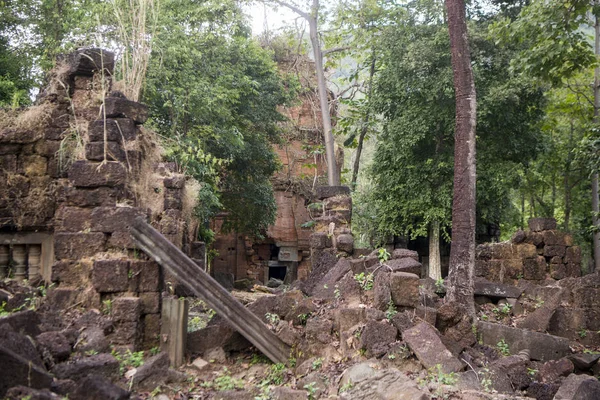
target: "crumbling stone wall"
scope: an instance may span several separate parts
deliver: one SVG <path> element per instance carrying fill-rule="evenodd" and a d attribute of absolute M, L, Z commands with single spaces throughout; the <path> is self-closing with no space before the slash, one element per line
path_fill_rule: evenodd
<path fill-rule="evenodd" d="M 549 218 L 534 218 L 529 220 L 529 231 L 517 231 L 510 241 L 498 243 L 488 243 L 477 246 L 475 275 L 493 282 L 514 283 L 518 280 L 522 279 L 540 282 L 548 278 L 558 280 L 568 277 L 576 277 L 581 276 L 581 248 L 573 243 L 571 235 L 556 229 L 556 220 Z"/>
<path fill-rule="evenodd" d="M 165 278 L 158 264 L 147 259 L 134 245 L 128 231 L 130 224 L 138 217 L 147 218 L 172 242 L 185 250 L 200 264 L 204 263 L 204 244 L 193 241 L 195 226 L 188 216 L 190 197 L 186 187 L 186 177 L 177 172 L 174 164 L 162 162 L 153 134 L 141 127 L 148 117 L 147 106 L 126 99 L 119 92 L 110 92 L 115 56 L 99 49 L 86 49 L 64 58 L 35 106 L 11 119 L 5 113 L 0 130 L 0 177 L 7 185 L 0 185 L 0 228 L 4 236 L 16 233 L 22 235 L 42 230 L 53 236 L 54 263 L 42 267 L 43 278 L 57 284 L 47 296 L 58 308 L 79 305 L 102 309 L 111 313 L 116 326 L 111 338 L 114 344 L 134 347 L 149 347 L 158 344 L 162 292 Z M 166 276 L 168 283 L 175 287 L 176 282 Z"/>

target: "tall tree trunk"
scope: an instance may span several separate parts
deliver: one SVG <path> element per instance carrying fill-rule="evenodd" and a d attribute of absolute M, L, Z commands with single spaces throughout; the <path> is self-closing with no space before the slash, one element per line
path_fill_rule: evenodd
<path fill-rule="evenodd" d="M 567 231 L 569 230 L 570 217 L 571 209 L 571 191 L 570 172 L 572 160 L 572 154 L 571 150 L 569 150 L 565 164 L 564 171 L 564 230 Z M 573 125 L 573 121 L 571 119 L 570 124 L 569 143 L 573 143 L 573 133 L 574 129 Z"/>
<path fill-rule="evenodd" d="M 370 107 L 369 103 L 371 99 L 372 93 L 373 79 L 375 72 L 376 59 L 375 54 L 375 50 L 373 50 L 372 58 L 371 63 L 369 74 L 369 85 L 367 97 L 367 107 L 365 116 L 363 121 L 363 125 L 359 136 L 355 160 L 353 168 L 352 178 L 351 185 L 352 190 L 355 190 L 358 177 L 359 168 L 360 164 L 360 160 L 364 142 L 365 137 L 368 132 L 368 126 L 370 119 Z"/>
<path fill-rule="evenodd" d="M 428 276 L 436 281 L 442 278 L 441 268 L 440 245 L 440 225 L 439 221 L 435 220 L 430 223 L 429 242 L 429 261 Z"/>
<path fill-rule="evenodd" d="M 475 139 L 476 117 L 476 93 L 471 64 L 467 30 L 465 5 L 463 0 L 444 0 L 447 11 L 456 102 L 456 115 L 454 163 L 454 176 L 452 218 L 452 238 L 450 259 L 449 282 L 447 297 L 449 301 L 455 301 L 464 305 L 471 315 L 475 314 L 473 291 L 473 277 L 475 257 L 476 179 L 476 154 Z"/>
<path fill-rule="evenodd" d="M 311 43 L 312 44 L 315 61 L 315 67 L 317 78 L 318 93 L 319 97 L 323 127 L 323 132 L 325 141 L 325 145 L 327 165 L 328 181 L 329 186 L 340 186 L 340 175 L 337 166 L 335 155 L 335 149 L 334 138 L 332 132 L 332 127 L 326 83 L 323 64 L 323 57 L 320 40 L 318 34 L 318 20 L 319 0 L 313 0 L 311 12 L 308 19 Z"/>
<path fill-rule="evenodd" d="M 600 233 L 598 230 L 598 216 L 600 211 L 598 187 L 599 187 L 599 175 L 597 171 L 594 171 L 592 178 L 592 204 L 594 232 L 593 239 L 594 271 L 600 271 Z M 598 125 L 600 121 L 599 115 L 600 109 L 600 67 L 596 67 L 594 75 L 594 125 Z M 600 55 L 600 19 L 595 15 L 595 52 L 596 56 Z M 593 4 L 598 5 L 598 0 L 596 0 Z"/>

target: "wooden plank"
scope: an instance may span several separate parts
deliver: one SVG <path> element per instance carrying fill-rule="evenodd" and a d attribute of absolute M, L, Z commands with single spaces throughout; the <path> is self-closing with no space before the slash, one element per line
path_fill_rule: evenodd
<path fill-rule="evenodd" d="M 164 298 L 162 304 L 160 346 L 162 351 L 166 351 L 169 355 L 171 365 L 176 368 L 180 366 L 184 363 L 187 334 L 188 310 L 188 301 L 185 299 L 181 300 L 176 298 Z"/>
<path fill-rule="evenodd" d="M 255 315 L 247 309 L 209 275 L 199 267 L 178 248 L 171 243 L 161 234 L 140 217 L 134 223 L 131 228 L 131 234 L 136 244 L 148 255 L 160 264 L 176 277 L 180 283 L 184 285 L 205 302 L 233 327 L 272 361 L 276 363 L 287 363 L 290 355 L 290 348 L 284 343 Z"/>

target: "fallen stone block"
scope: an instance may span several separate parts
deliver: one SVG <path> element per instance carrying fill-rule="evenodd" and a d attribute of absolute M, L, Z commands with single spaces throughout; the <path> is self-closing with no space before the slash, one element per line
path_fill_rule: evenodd
<path fill-rule="evenodd" d="M 426 323 L 421 323 L 405 331 L 402 334 L 402 338 L 417 357 L 423 366 L 428 369 L 440 365 L 441 370 L 445 373 L 457 372 L 463 369 L 463 365 L 444 345 L 440 339 L 435 329 L 430 325 Z"/>
<path fill-rule="evenodd" d="M 104 377 L 96 375 L 91 375 L 84 378 L 80 381 L 71 397 L 74 400 L 126 400 L 130 398 L 129 392 L 112 383 Z"/>
<path fill-rule="evenodd" d="M 493 323 L 479 321 L 477 325 L 477 331 L 484 345 L 495 347 L 502 339 L 509 345 L 509 349 L 512 354 L 516 354 L 522 350 L 529 349 L 531 360 L 545 361 L 559 359 L 570 354 L 569 342 L 567 339 L 538 332 L 535 332 Z"/>
<path fill-rule="evenodd" d="M 69 358 L 72 351 L 71 345 L 69 341 L 61 332 L 55 331 L 51 331 L 42 333 L 35 338 L 39 347 L 46 350 L 51 355 L 55 362 L 62 362 Z"/>
<path fill-rule="evenodd" d="M 412 258 L 404 258 L 400 259 L 394 259 L 386 261 L 385 264 L 393 272 L 398 272 L 411 273 L 417 275 L 417 277 L 421 277 L 422 264 Z"/>
<path fill-rule="evenodd" d="M 146 360 L 142 366 L 138 367 L 136 373 L 133 375 L 132 382 L 133 387 L 139 390 L 148 390 L 150 391 L 159 386 L 165 383 L 168 377 L 168 371 L 170 363 L 168 353 L 162 352 Z"/>
<path fill-rule="evenodd" d="M 53 377 L 49 374 L 41 367 L 31 362 L 31 361 L 7 348 L 0 346 L 0 364 L 2 367 L 2 372 L 0 375 L 0 397 L 3 398 L 9 388 L 20 385 L 26 386 L 37 389 L 50 388 L 52 383 Z"/>
<path fill-rule="evenodd" d="M 58 379 L 70 379 L 74 381 L 78 381 L 88 376 L 93 374 L 102 376 L 108 379 L 116 380 L 119 376 L 119 362 L 114 356 L 104 353 L 58 364 L 54 366 L 51 371 Z"/>
<path fill-rule="evenodd" d="M 38 314 L 32 310 L 26 310 L 24 311 L 16 312 L 0 318 L 0 328 L 6 325 L 11 327 L 16 332 L 34 337 L 41 333 L 40 332 L 39 326 L 41 322 Z"/>
<path fill-rule="evenodd" d="M 600 354 L 590 354 L 581 353 L 577 354 L 574 354 L 567 357 L 573 362 L 574 366 L 577 370 L 585 371 L 590 369 L 597 363 L 600 358 Z"/>
<path fill-rule="evenodd" d="M 6 395 L 2 400 L 60 400 L 65 399 L 57 394 L 47 389 L 35 389 L 28 387 L 19 385 L 11 388 L 7 391 Z"/>
<path fill-rule="evenodd" d="M 563 382 L 553 400 L 591 400 L 600 399 L 600 382 L 594 377 L 587 375 L 582 375 L 570 374 Z"/>
<path fill-rule="evenodd" d="M 370 321 L 363 330 L 361 336 L 361 348 L 366 349 L 368 357 L 378 357 L 386 353 L 392 343 L 396 341 L 398 331 L 395 326 L 386 321 L 374 322 L 376 321 Z"/>
<path fill-rule="evenodd" d="M 390 276 L 390 291 L 392 300 L 396 306 L 407 307 L 417 307 L 419 304 L 419 284 L 420 286 L 419 276 L 413 273 L 401 272 L 392 272 Z M 408 260 L 415 261 L 411 259 L 404 259 L 398 261 Z"/>
<path fill-rule="evenodd" d="M 419 389 L 416 383 L 404 374 L 397 370 L 391 369 L 386 369 L 357 383 L 349 390 L 340 393 L 340 399 L 345 400 L 367 400 L 371 399 L 390 400 L 398 400 L 402 399 L 411 400 L 429 400 L 431 396 Z"/>

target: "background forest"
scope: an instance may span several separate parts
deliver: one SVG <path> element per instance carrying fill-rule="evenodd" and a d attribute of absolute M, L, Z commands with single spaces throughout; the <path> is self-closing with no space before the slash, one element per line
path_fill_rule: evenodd
<path fill-rule="evenodd" d="M 1 0 L 0 5 L 0 107 L 16 108 L 30 104 L 58 55 L 82 46 L 100 46 L 115 50 L 119 58 L 118 72 L 127 96 L 150 105 L 152 126 L 159 134 L 168 155 L 202 183 L 197 216 L 206 222 L 219 212 L 226 211 L 226 226 L 241 233 L 260 236 L 275 219 L 275 204 L 270 178 L 279 167 L 272 145 L 284 139 L 278 107 L 295 103 L 300 90 L 297 76 L 280 73 L 276 62 L 292 55 L 314 56 L 316 47 L 322 52 L 331 108 L 338 110 L 332 123 L 336 143 L 346 151 L 341 180 L 355 191 L 353 228 L 363 246 L 384 244 L 391 237 L 450 239 L 455 107 L 449 41 L 443 1 L 334 0 L 306 4 L 273 0 L 251 4 L 230 0 Z M 561 228 L 572 233 L 590 259 L 597 210 L 593 213 L 592 188 L 597 179 L 599 137 L 596 116 L 600 107 L 594 41 L 598 41 L 597 5 L 582 1 L 489 1 L 472 1 L 467 6 L 472 63 L 478 99 L 477 132 L 477 205 L 478 233 L 485 238 L 499 233 L 504 240 L 533 217 L 556 217 Z M 253 7 L 287 7 L 298 14 L 298 19 L 284 28 L 252 36 L 248 12 Z M 320 28 L 315 41 L 310 39 L 311 19 Z M 200 238 L 210 241 L 213 233 L 206 227 Z"/>

